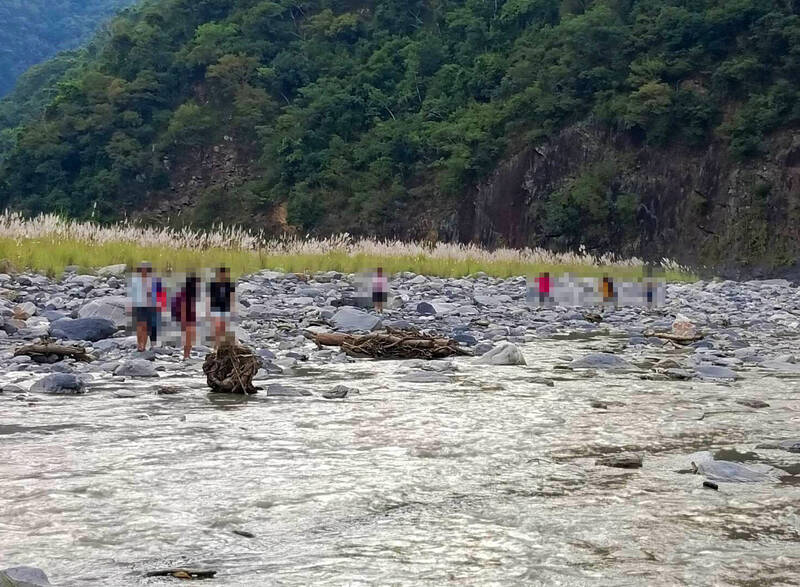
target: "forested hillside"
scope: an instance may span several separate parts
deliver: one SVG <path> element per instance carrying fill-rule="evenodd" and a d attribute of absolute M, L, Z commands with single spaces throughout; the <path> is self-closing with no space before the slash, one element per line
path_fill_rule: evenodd
<path fill-rule="evenodd" d="M 0 0 L 0 97 L 10 91 L 19 75 L 33 65 L 39 63 L 63 50 L 75 48 L 90 38 L 100 25 L 121 9 L 132 4 L 135 0 Z"/>
<path fill-rule="evenodd" d="M 147 0 L 113 22 L 107 37 L 98 38 L 48 94 L 14 95 L 14 103 L 47 104 L 22 127 L 5 131 L 0 204 L 29 211 L 56 210 L 80 217 L 112 218 L 146 207 L 154 220 L 166 221 L 167 214 L 200 223 L 224 221 L 309 230 L 456 238 L 640 253 L 652 239 L 695 240 L 693 232 L 680 233 L 684 218 L 727 218 L 717 199 L 730 197 L 729 174 L 737 172 L 738 186 L 759 210 L 760 232 L 772 213 L 800 219 L 800 203 L 780 191 L 788 179 L 741 180 L 771 153 L 775 132 L 793 128 L 800 116 L 800 1 L 791 0 Z M 480 196 L 515 155 L 546 157 L 570 129 L 582 128 L 602 143 L 590 156 L 581 148 L 558 166 L 532 162 L 490 199 L 495 209 L 518 210 L 523 222 L 504 232 L 501 221 L 481 227 Z M 674 155 L 680 169 L 705 160 L 689 184 L 671 171 L 663 186 L 649 181 L 640 154 L 653 164 Z M 674 204 L 652 233 L 643 230 L 643 211 L 656 216 L 664 190 Z M 703 236 L 717 228 L 700 222 Z M 658 247 L 658 253 L 671 251 L 674 242 Z M 751 230 L 747 227 L 726 226 L 725 231 Z M 717 239 L 714 255 L 727 247 Z"/>

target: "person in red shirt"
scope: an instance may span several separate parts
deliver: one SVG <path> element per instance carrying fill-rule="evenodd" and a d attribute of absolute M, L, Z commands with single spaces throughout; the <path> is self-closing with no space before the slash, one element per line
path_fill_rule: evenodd
<path fill-rule="evenodd" d="M 551 284 L 551 280 L 549 272 L 545 272 L 540 274 L 540 275 L 536 280 L 538 284 L 539 298 L 539 304 L 543 305 L 550 300 Z"/>

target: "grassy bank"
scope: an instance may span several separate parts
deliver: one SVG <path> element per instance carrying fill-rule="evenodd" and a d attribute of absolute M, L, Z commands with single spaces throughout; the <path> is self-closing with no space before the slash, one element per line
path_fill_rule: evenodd
<path fill-rule="evenodd" d="M 628 278 L 641 277 L 643 264 L 635 259 L 621 261 L 571 253 L 557 254 L 542 250 L 521 250 L 503 249 L 490 251 L 473 246 L 463 245 L 409 243 L 351 239 L 346 235 L 324 239 L 267 239 L 260 235 L 234 229 L 221 229 L 207 232 L 145 228 L 127 224 L 105 227 L 89 223 L 70 222 L 53 216 L 25 219 L 13 214 L 0 215 L 0 261 L 17 270 L 30 269 L 57 276 L 68 266 L 77 266 L 85 272 L 108 265 L 123 263 L 134 266 L 145 259 L 160 269 L 182 270 L 227 265 L 238 275 L 269 269 L 299 273 L 332 270 L 348 273 L 381 267 L 390 273 L 405 271 L 444 277 L 466 276 L 481 271 L 496 277 L 528 275 L 544 271 L 590 276 L 613 275 Z M 694 279 L 690 272 L 674 264 L 666 263 L 665 277 L 673 282 Z"/>

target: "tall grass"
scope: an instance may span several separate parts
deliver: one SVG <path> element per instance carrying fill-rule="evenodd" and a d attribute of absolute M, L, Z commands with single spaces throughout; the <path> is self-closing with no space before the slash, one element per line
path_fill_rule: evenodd
<path fill-rule="evenodd" d="M 473 245 L 437 243 L 433 244 L 371 239 L 354 239 L 345 234 L 323 239 L 289 237 L 275 238 L 233 227 L 217 227 L 211 231 L 181 230 L 146 227 L 127 222 L 106 226 L 91 222 L 77 222 L 50 215 L 25 218 L 18 214 L 7 212 L 0 216 L 0 260 L 13 267 L 60 275 L 67 266 L 76 266 L 83 271 L 123 262 L 132 267 L 146 259 L 157 267 L 178 270 L 226 265 L 236 274 L 250 273 L 263 269 L 272 269 L 298 273 L 331 270 L 349 273 L 380 266 L 390 273 L 405 271 L 445 277 L 465 276 L 481 271 L 496 277 L 523 275 L 545 271 L 590 276 L 609 274 L 625 277 L 641 276 L 643 263 L 637 259 L 617 260 L 609 254 L 597 257 L 579 253 L 555 253 L 541 249 L 486 249 Z M 668 280 L 690 280 L 694 277 L 684 268 L 666 260 L 662 263 Z"/>

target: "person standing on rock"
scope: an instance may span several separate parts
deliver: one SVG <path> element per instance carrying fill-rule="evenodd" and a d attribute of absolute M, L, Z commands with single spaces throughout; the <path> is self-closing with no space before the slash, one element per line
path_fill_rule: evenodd
<path fill-rule="evenodd" d="M 383 273 L 383 268 L 378 266 L 377 272 L 372 281 L 372 300 L 376 311 L 382 313 L 384 304 L 388 301 L 388 280 Z"/>
<path fill-rule="evenodd" d="M 213 324 L 215 336 L 215 347 L 218 349 L 222 342 L 227 339 L 229 332 L 229 327 L 235 302 L 235 284 L 231 282 L 229 268 L 222 266 L 217 269 L 215 278 L 209 285 L 208 296 L 209 294 L 209 313 Z"/>
<path fill-rule="evenodd" d="M 199 284 L 200 281 L 194 272 L 188 274 L 184 284 L 173 301 L 172 310 L 173 318 L 180 323 L 183 337 L 184 359 L 188 359 L 190 355 L 196 336 L 197 310 L 197 303 L 200 291 Z"/>
<path fill-rule="evenodd" d="M 536 280 L 538 283 L 539 305 L 543 306 L 550 301 L 551 285 L 551 278 L 549 272 L 542 272 Z"/>
<path fill-rule="evenodd" d="M 131 295 L 131 306 L 133 321 L 135 326 L 138 352 L 145 352 L 147 343 L 149 330 L 154 321 L 152 315 L 155 304 L 152 287 L 151 268 L 149 264 L 143 262 L 132 276 L 130 289 Z"/>

